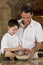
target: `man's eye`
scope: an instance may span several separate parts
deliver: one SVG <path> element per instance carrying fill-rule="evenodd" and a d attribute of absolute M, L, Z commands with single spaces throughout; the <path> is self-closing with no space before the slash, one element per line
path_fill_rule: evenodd
<path fill-rule="evenodd" d="M 23 18 L 25 18 L 24 16 Z"/>

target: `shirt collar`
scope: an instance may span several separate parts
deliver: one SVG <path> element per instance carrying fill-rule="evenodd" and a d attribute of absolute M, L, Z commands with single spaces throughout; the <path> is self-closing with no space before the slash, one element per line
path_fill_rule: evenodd
<path fill-rule="evenodd" d="M 22 23 L 22 19 L 18 20 L 19 23 L 22 28 L 24 28 L 24 25 Z M 31 19 L 31 21 L 29 25 L 27 26 L 32 27 L 33 27 L 33 19 Z"/>
<path fill-rule="evenodd" d="M 27 26 L 33 27 L 33 19 L 31 19 L 31 21 L 29 25 Z"/>

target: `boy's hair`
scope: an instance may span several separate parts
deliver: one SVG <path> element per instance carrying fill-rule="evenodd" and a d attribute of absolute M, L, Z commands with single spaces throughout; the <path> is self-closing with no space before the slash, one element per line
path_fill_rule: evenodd
<path fill-rule="evenodd" d="M 19 29 L 19 24 L 16 19 L 10 19 L 8 22 L 8 26 L 11 27 L 15 26 L 16 25 L 17 25 Z"/>
<path fill-rule="evenodd" d="M 21 14 L 23 12 L 27 13 L 31 13 L 32 15 L 33 11 L 32 7 L 27 5 L 23 5 L 21 8 Z"/>

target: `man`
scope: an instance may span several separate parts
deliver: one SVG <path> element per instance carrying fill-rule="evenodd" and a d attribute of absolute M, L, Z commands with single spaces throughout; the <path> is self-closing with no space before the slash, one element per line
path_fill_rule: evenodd
<path fill-rule="evenodd" d="M 18 31 L 18 35 L 20 39 L 22 45 L 25 50 L 28 54 L 30 59 L 34 58 L 38 58 L 38 53 L 37 52 L 42 46 L 42 40 L 43 42 L 42 33 L 42 29 L 41 24 L 37 22 L 32 19 L 33 13 L 33 11 L 31 7 L 26 5 L 25 4 L 22 8 L 21 6 L 21 17 L 23 17 L 19 20 L 18 21 L 20 25 L 20 27 Z M 30 54 L 30 55 L 29 56 L 29 54 Z"/>

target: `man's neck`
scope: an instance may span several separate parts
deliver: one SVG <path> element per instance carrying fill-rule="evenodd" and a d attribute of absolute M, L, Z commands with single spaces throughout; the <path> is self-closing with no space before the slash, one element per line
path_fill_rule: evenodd
<path fill-rule="evenodd" d="M 24 30 L 28 25 L 30 25 L 31 22 L 30 22 L 27 24 L 26 24 L 23 22 L 22 22 L 24 26 Z"/>

